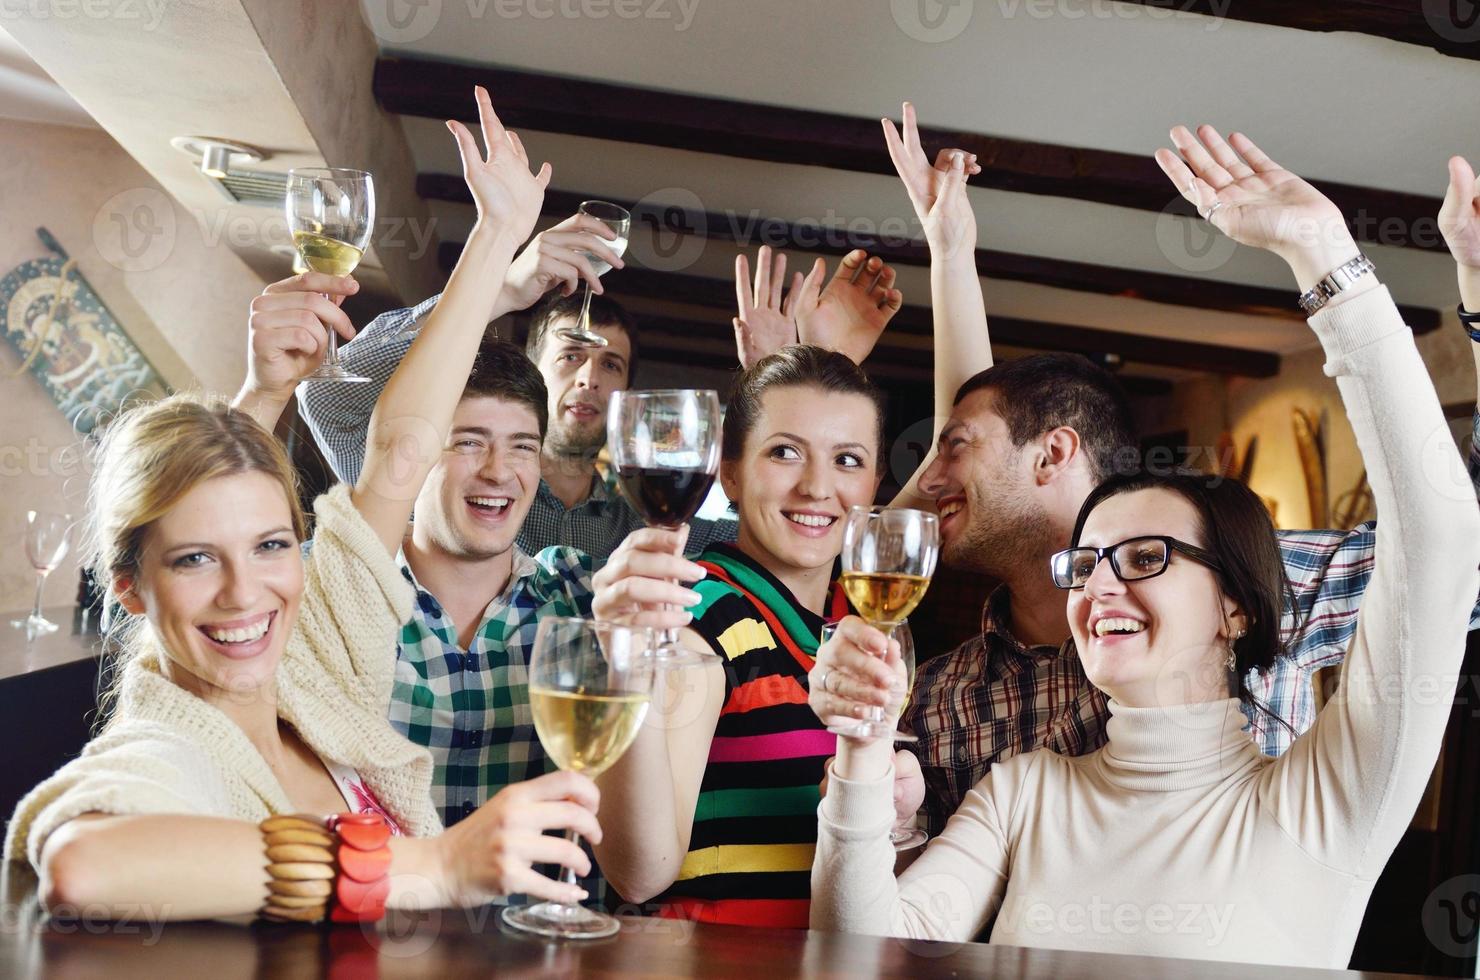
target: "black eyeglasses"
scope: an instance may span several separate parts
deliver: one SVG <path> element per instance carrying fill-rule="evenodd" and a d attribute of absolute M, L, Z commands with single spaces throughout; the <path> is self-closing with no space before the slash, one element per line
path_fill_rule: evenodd
<path fill-rule="evenodd" d="M 1186 543 L 1169 536 L 1145 536 L 1133 538 L 1104 548 L 1083 547 L 1067 549 L 1051 556 L 1051 570 L 1054 583 L 1059 589 L 1076 590 L 1084 588 L 1101 559 L 1108 557 L 1114 574 L 1122 582 L 1142 580 L 1162 574 L 1167 569 L 1173 549 L 1218 573 L 1222 571 L 1216 556 L 1206 550 Z"/>

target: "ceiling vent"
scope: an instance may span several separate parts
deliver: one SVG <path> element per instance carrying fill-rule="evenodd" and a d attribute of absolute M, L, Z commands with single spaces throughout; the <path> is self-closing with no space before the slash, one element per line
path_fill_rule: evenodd
<path fill-rule="evenodd" d="M 247 169 L 248 165 L 260 162 L 266 155 L 256 148 L 226 140 L 199 136 L 182 136 L 171 139 L 171 146 L 195 159 L 202 175 L 213 184 L 226 200 L 232 203 L 277 208 L 283 207 L 287 183 L 286 174 Z"/>

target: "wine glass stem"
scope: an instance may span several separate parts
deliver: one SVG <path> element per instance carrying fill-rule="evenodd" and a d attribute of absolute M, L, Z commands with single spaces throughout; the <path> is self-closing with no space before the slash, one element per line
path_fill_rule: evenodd
<path fill-rule="evenodd" d="M 870 709 L 871 715 L 870 722 L 879 725 L 887 725 L 885 713 L 885 708 L 880 706 L 875 706 Z M 893 639 L 895 624 L 888 623 L 878 625 L 878 628 L 884 635 L 886 639 L 886 644 Z"/>
<path fill-rule="evenodd" d="M 44 584 L 47 577 L 47 572 L 40 570 L 37 574 L 37 584 L 33 606 L 32 618 L 38 620 L 43 618 L 42 608 Z"/>
<path fill-rule="evenodd" d="M 563 883 L 575 886 L 578 885 L 577 877 L 573 868 L 565 867 L 562 870 L 561 879 Z M 565 836 L 570 842 L 578 847 L 580 846 L 580 839 L 578 833 L 572 829 L 567 829 Z M 568 908 L 571 904 L 561 901 L 554 903 Z"/>
<path fill-rule="evenodd" d="M 337 368 L 339 364 L 338 353 L 338 335 L 332 326 L 327 325 L 327 343 L 324 364 L 332 368 Z M 333 302 L 327 294 L 322 294 L 326 300 Z"/>
<path fill-rule="evenodd" d="M 582 310 L 580 319 L 581 329 L 587 333 L 590 333 L 590 316 L 589 312 L 591 303 L 592 293 L 591 283 L 587 282 L 585 284 Z"/>

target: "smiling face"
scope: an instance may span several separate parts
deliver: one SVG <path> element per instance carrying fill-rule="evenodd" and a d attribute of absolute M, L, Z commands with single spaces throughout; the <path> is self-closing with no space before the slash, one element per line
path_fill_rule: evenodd
<path fill-rule="evenodd" d="M 1175 550 L 1163 574 L 1130 583 L 1118 581 L 1107 558 L 1099 562 L 1084 589 L 1068 592 L 1067 613 L 1076 647 L 1089 681 L 1122 704 L 1145 707 L 1205 702 L 1229 697 L 1227 661 L 1229 636 L 1247 626 L 1243 611 L 1224 594 L 1214 571 Z M 1150 487 L 1105 498 L 1087 517 L 1078 546 L 1102 548 L 1139 536 L 1167 535 L 1197 547 L 1207 547 L 1197 508 L 1177 491 Z"/>
<path fill-rule="evenodd" d="M 167 674 L 174 682 L 208 699 L 229 692 L 255 691 L 270 684 L 299 610 L 304 581 L 303 564 L 293 526 L 293 514 L 281 484 L 267 474 L 255 471 L 214 478 L 196 485 L 146 531 L 134 579 L 118 581 L 121 602 L 129 612 L 145 616 L 168 654 Z"/>
<path fill-rule="evenodd" d="M 536 363 L 545 380 L 549 398 L 549 423 L 547 439 L 552 450 L 559 455 L 580 455 L 595 452 L 605 443 L 607 406 L 611 392 L 628 388 L 631 342 L 625 330 L 615 325 L 592 324 L 592 331 L 608 339 L 608 347 L 588 348 L 562 341 L 554 331 L 575 324 L 575 317 L 560 317 L 550 324 Z"/>
<path fill-rule="evenodd" d="M 940 518 L 941 558 L 950 566 L 1007 579 L 1025 564 L 1037 560 L 1045 548 L 1056 543 L 1053 531 L 1056 524 L 1039 495 L 1030 445 L 1014 446 L 1006 422 L 994 409 L 991 389 L 979 389 L 956 405 L 940 436 L 936 456 L 919 481 L 920 490 L 935 499 Z"/>
<path fill-rule="evenodd" d="M 417 539 L 430 549 L 460 560 L 481 561 L 502 555 L 510 550 L 538 489 L 540 478 L 539 418 L 528 404 L 496 396 L 465 397 L 458 405 L 444 451 L 427 478 L 416 501 L 414 527 Z"/>
<path fill-rule="evenodd" d="M 740 518 L 739 545 L 775 574 L 830 567 L 842 549 L 842 517 L 852 505 L 871 505 L 878 486 L 878 412 L 873 400 L 862 394 L 830 392 L 808 385 L 772 387 L 761 394 L 759 411 L 739 458 L 722 462 L 720 473 L 723 489 L 738 506 Z"/>

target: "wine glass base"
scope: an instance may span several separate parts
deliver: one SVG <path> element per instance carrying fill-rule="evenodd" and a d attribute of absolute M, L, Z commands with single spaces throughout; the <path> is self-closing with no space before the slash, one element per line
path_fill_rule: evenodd
<path fill-rule="evenodd" d="M 530 906 L 507 906 L 500 915 L 504 923 L 517 930 L 551 938 L 584 940 L 608 937 L 620 931 L 620 922 L 612 916 L 578 905 L 566 905 L 549 901 Z"/>
<path fill-rule="evenodd" d="M 303 378 L 302 381 L 306 382 L 327 381 L 349 383 L 369 383 L 369 378 L 351 373 L 339 365 L 322 364 L 314 373 Z"/>
<path fill-rule="evenodd" d="M 560 328 L 554 331 L 556 337 L 563 341 L 581 346 L 596 348 L 609 346 L 609 341 L 601 335 L 594 332 L 579 328 Z"/>
<path fill-rule="evenodd" d="M 917 736 L 897 730 L 891 725 L 873 722 L 860 722 L 852 724 L 828 726 L 827 731 L 841 736 L 858 739 L 881 739 L 886 738 L 892 741 L 912 743 L 918 741 Z"/>
<path fill-rule="evenodd" d="M 906 831 L 891 831 L 890 838 L 891 843 L 897 852 L 911 850 L 925 844 L 928 838 L 924 831 L 917 829 Z"/>
<path fill-rule="evenodd" d="M 719 656 L 711 652 L 703 653 L 678 645 L 658 646 L 653 652 L 654 663 L 660 669 L 666 670 L 698 666 L 720 661 Z"/>
<path fill-rule="evenodd" d="M 35 615 L 31 615 L 23 619 L 11 621 L 11 626 L 17 629 L 24 629 L 31 636 L 49 634 L 56 631 L 60 628 L 58 624 L 51 622 L 43 617 Z"/>

